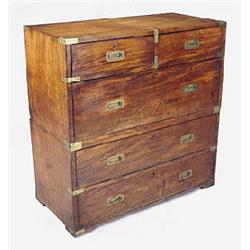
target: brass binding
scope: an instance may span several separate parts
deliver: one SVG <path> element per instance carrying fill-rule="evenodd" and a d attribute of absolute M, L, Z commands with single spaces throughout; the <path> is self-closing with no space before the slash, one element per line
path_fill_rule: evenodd
<path fill-rule="evenodd" d="M 73 191 L 72 190 L 68 188 L 67 191 L 73 196 L 79 195 L 80 194 L 84 192 L 85 190 L 85 188 L 81 188 Z"/>
<path fill-rule="evenodd" d="M 64 143 L 65 147 L 71 151 L 72 152 L 79 150 L 83 148 L 83 146 L 82 142 L 74 142 L 70 143 L 66 141 Z"/>
<path fill-rule="evenodd" d="M 78 44 L 79 42 L 78 38 L 77 37 L 73 38 L 69 38 L 59 37 L 58 40 L 61 44 L 65 45 L 69 45 Z"/>
<path fill-rule="evenodd" d="M 77 82 L 81 81 L 80 76 L 75 76 L 77 77 L 63 77 L 61 78 L 63 82 L 68 84 L 71 83 Z"/>
<path fill-rule="evenodd" d="M 156 69 L 158 68 L 159 64 L 158 56 L 154 56 L 153 64 L 153 68 Z"/>
<path fill-rule="evenodd" d="M 159 30 L 158 29 L 154 29 L 154 43 L 158 43 L 159 41 Z"/>

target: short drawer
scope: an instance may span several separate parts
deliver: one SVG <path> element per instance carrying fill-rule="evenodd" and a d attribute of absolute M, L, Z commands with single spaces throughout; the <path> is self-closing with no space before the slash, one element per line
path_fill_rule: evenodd
<path fill-rule="evenodd" d="M 158 55 L 159 63 L 159 67 L 167 66 L 171 65 L 191 62 L 200 61 L 223 56 L 224 52 L 225 36 L 225 28 L 216 27 L 216 28 L 203 29 L 191 31 L 181 32 L 163 35 L 160 36 L 159 41 Z"/>
<path fill-rule="evenodd" d="M 194 154 L 166 163 L 151 168 L 146 170 L 127 175 L 121 178 L 103 183 L 87 188 L 84 193 L 83 193 L 78 196 L 78 206 L 80 227 L 88 228 L 100 223 L 110 220 L 118 216 L 136 209 L 141 208 L 178 193 L 197 187 L 201 186 L 209 182 L 213 181 L 214 175 L 214 170 L 215 152 L 204 151 Z"/>
<path fill-rule="evenodd" d="M 180 117 L 186 117 L 186 121 L 192 115 L 192 119 L 213 113 L 214 107 L 220 103 L 219 99 L 222 74 L 222 60 L 218 59 L 209 61 L 187 65 L 180 65 L 150 73 L 134 76 L 116 77 L 94 80 L 81 84 L 74 84 L 73 89 L 74 111 L 74 128 L 76 141 L 81 141 L 85 147 L 102 142 L 104 140 L 109 140 L 114 134 L 118 134 L 125 130 L 157 122 L 164 121 L 166 126 L 168 122 L 173 124 L 179 122 Z M 147 130 L 152 130 L 150 124 Z"/>
<path fill-rule="evenodd" d="M 75 45 L 72 46 L 71 60 L 72 76 L 79 76 L 81 80 L 93 79 L 98 78 L 115 75 L 119 75 L 123 73 L 137 72 L 147 70 L 152 68 L 153 56 L 153 37 L 142 37 L 140 38 L 117 39 L 113 40 L 96 42 L 86 43 Z"/>
<path fill-rule="evenodd" d="M 77 182 L 80 188 L 91 185 L 126 174 L 153 166 L 157 164 L 177 158 L 195 152 L 207 149 L 216 144 L 217 132 L 217 115 L 213 115 L 211 116 L 195 120 L 164 128 L 110 143 L 103 144 L 98 146 L 85 149 L 76 152 L 77 174 Z"/>

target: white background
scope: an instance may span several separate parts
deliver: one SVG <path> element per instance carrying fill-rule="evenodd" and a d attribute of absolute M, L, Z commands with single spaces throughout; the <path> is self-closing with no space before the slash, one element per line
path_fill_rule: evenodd
<path fill-rule="evenodd" d="M 202 250 L 209 249 L 239 249 L 239 223 L 240 139 L 240 39 L 239 4 L 231 2 L 217 3 L 199 3 L 194 1 L 169 3 L 141 1 L 137 3 L 72 3 L 68 4 L 62 3 L 52 4 L 16 3 L 11 5 L 11 102 L 11 146 L 11 241 L 13 249 L 154 249 L 197 249 Z M 23 35 L 23 25 L 28 24 L 97 18 L 102 17 L 137 15 L 164 12 L 178 12 L 198 16 L 226 20 L 228 25 L 227 30 L 224 87 L 219 139 L 216 180 L 216 186 L 207 190 L 197 191 L 146 210 L 105 225 L 82 237 L 75 239 L 68 234 L 59 220 L 46 208 L 42 207 L 34 198 L 34 183 L 32 159 L 28 118 L 29 120 L 25 73 L 25 65 Z"/>

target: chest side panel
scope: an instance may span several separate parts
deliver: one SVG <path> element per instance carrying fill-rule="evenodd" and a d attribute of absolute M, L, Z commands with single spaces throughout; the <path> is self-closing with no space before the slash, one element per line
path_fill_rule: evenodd
<path fill-rule="evenodd" d="M 71 229 L 77 229 L 78 224 L 77 215 L 77 210 L 75 197 L 72 196 L 69 191 L 74 189 L 74 175 L 72 178 L 72 169 L 74 166 L 74 153 L 69 152 L 65 147 L 64 144 L 37 124 L 33 119 L 30 123 L 31 127 L 32 143 L 36 188 L 36 197 L 41 203 L 45 205 L 64 223 Z"/>
<path fill-rule="evenodd" d="M 25 38 L 26 56 L 27 74 L 29 105 L 31 118 L 35 120 L 37 124 L 38 124 L 55 136 L 61 140 L 65 140 L 69 141 L 69 134 L 70 129 L 69 125 L 68 94 L 67 85 L 60 80 L 62 76 L 66 75 L 66 53 L 64 45 L 61 44 L 55 39 L 33 30 L 29 28 L 25 28 Z"/>

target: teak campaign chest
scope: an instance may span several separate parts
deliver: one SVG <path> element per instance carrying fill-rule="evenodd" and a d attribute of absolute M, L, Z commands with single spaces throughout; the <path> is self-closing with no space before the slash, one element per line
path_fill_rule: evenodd
<path fill-rule="evenodd" d="M 131 212 L 159 202 L 185 191 L 212 186 L 214 181 L 219 115 L 221 104 L 226 22 L 172 13 L 162 14 L 123 18 L 113 18 L 52 24 L 25 26 L 25 38 L 30 119 L 35 173 L 36 198 L 50 209 L 65 225 L 68 230 L 75 236 L 91 230 L 97 225 Z"/>

